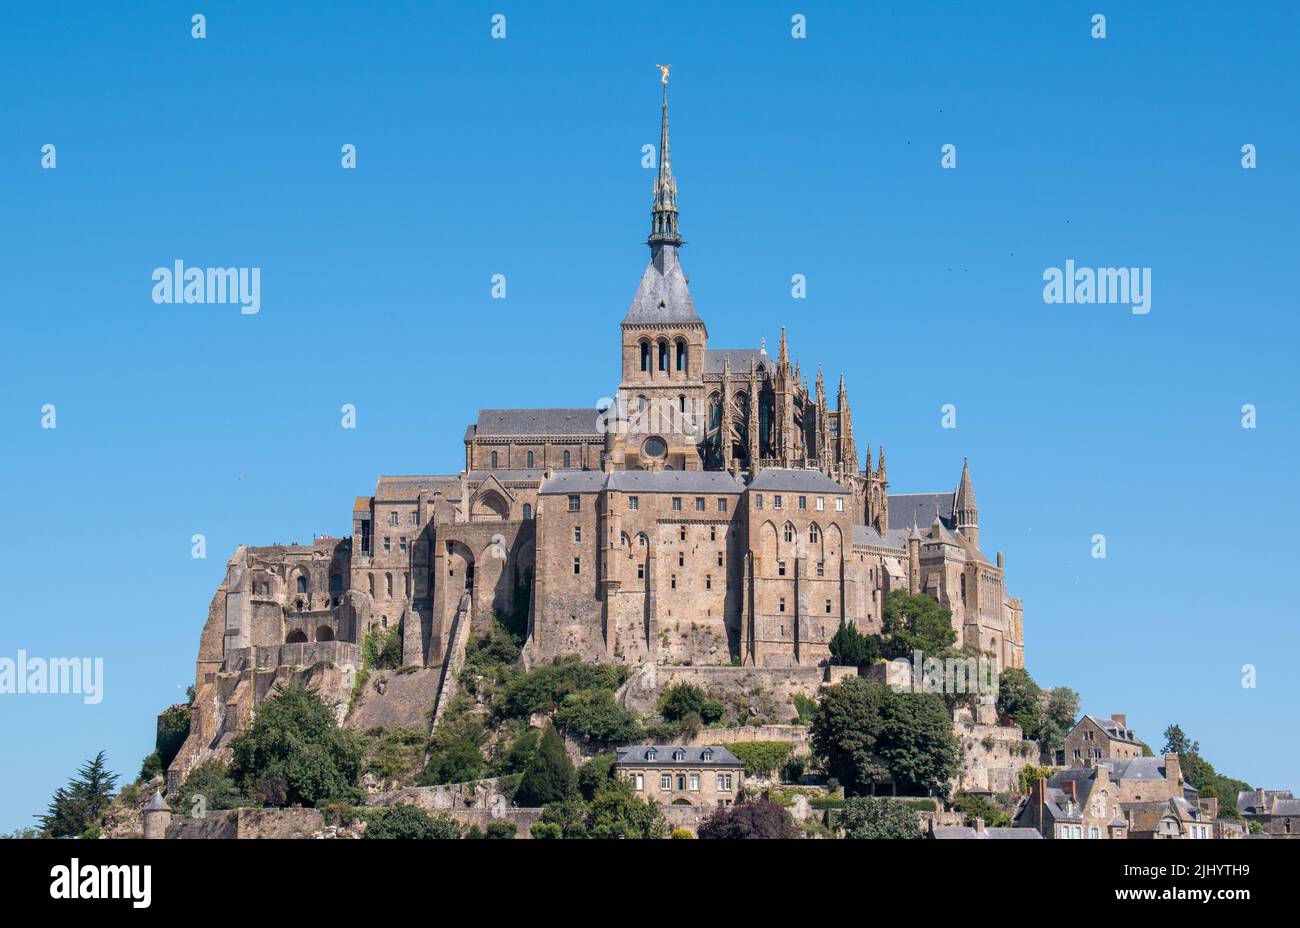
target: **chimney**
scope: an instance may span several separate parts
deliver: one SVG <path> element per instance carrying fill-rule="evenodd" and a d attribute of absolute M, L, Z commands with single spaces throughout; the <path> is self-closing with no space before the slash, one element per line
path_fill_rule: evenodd
<path fill-rule="evenodd" d="M 1178 754 L 1164 754 L 1166 780 L 1178 786 L 1180 790 L 1175 798 L 1179 798 L 1182 796 L 1181 789 L 1183 782 L 1180 759 Z"/>
<path fill-rule="evenodd" d="M 1126 714 L 1112 714 L 1111 719 L 1118 724 L 1121 729 L 1127 730 Z"/>
<path fill-rule="evenodd" d="M 985 822 L 983 818 L 977 817 L 975 820 L 975 830 L 977 834 L 983 835 L 985 832 Z"/>

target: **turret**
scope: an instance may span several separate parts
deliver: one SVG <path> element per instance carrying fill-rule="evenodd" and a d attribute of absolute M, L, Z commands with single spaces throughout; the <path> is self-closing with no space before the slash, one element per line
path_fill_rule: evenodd
<path fill-rule="evenodd" d="M 953 509 L 956 528 L 977 547 L 979 542 L 978 509 L 969 470 L 968 460 L 964 459 L 962 474 L 955 494 Z"/>

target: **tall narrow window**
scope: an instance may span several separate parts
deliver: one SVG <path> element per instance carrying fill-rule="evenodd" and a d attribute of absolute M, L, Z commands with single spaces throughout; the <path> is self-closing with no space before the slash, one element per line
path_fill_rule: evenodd
<path fill-rule="evenodd" d="M 523 507 L 523 516 L 524 520 L 528 520 L 532 518 L 532 508 L 531 504 L 526 503 Z"/>
<path fill-rule="evenodd" d="M 491 468 L 496 469 L 498 466 L 498 452 L 492 451 L 490 457 L 490 464 Z"/>
<path fill-rule="evenodd" d="M 651 350 L 649 342 L 642 342 L 640 346 L 641 361 L 639 369 L 643 372 L 650 372 L 651 368 Z"/>
<path fill-rule="evenodd" d="M 666 373 L 669 369 L 669 349 L 667 341 L 661 341 L 658 345 L 658 370 Z"/>
<path fill-rule="evenodd" d="M 563 467 L 567 469 L 571 467 L 571 455 L 570 451 L 566 450 L 563 453 Z"/>
<path fill-rule="evenodd" d="M 527 454 L 527 467 L 530 469 L 534 468 L 534 461 L 535 459 L 534 452 L 530 451 Z"/>
<path fill-rule="evenodd" d="M 688 347 L 685 339 L 679 339 L 676 344 L 677 357 L 676 358 L 676 369 L 680 372 L 687 372 Z"/>

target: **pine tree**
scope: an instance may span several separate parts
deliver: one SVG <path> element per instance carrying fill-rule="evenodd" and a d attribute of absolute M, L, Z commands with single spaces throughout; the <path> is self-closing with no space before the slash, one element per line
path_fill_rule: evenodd
<path fill-rule="evenodd" d="M 516 795 L 516 801 L 522 806 L 540 806 L 565 799 L 575 791 L 576 772 L 564 749 L 563 741 L 553 725 L 548 725 L 535 752 L 526 767 Z"/>
<path fill-rule="evenodd" d="M 99 822 L 114 794 L 114 789 L 118 776 L 107 770 L 104 752 L 100 752 L 77 771 L 77 776 L 70 780 L 68 786 L 59 788 L 54 795 L 44 815 L 38 816 L 42 832 L 53 838 L 80 836 Z"/>

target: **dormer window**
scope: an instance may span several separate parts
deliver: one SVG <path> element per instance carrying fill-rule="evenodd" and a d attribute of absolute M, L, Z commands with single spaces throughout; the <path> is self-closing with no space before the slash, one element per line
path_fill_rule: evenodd
<path fill-rule="evenodd" d="M 673 752 L 673 761 L 680 762 L 685 760 L 685 752 L 681 750 L 677 750 Z"/>
<path fill-rule="evenodd" d="M 654 762 L 657 756 L 657 751 L 651 747 L 646 753 L 646 760 L 650 762 Z"/>
<path fill-rule="evenodd" d="M 701 753 L 702 760 L 706 762 L 711 761 L 713 757 L 713 753 L 711 749 L 706 749 Z"/>

